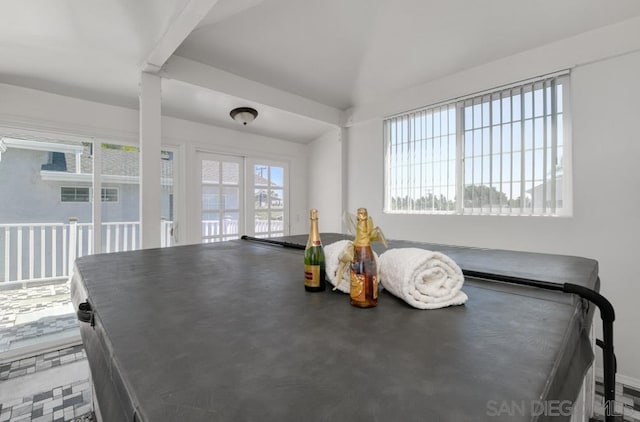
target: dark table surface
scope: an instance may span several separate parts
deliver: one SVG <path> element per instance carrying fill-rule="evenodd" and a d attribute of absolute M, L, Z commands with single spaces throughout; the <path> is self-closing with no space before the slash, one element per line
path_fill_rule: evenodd
<path fill-rule="evenodd" d="M 377 308 L 360 309 L 350 306 L 348 296 L 338 292 L 306 293 L 303 288 L 302 251 L 240 240 L 231 242 L 90 256 L 77 259 L 71 294 L 75 305 L 88 299 L 95 311 L 95 327 L 83 323 L 81 329 L 102 414 L 107 422 L 141 421 L 420 421 L 535 420 L 529 408 L 533 400 L 575 400 L 584 375 L 593 357 L 586 335 L 590 321 L 583 303 L 561 293 L 467 278 L 463 289 L 470 298 L 464 306 L 427 311 L 414 309 L 383 291 Z M 391 241 L 391 247 L 420 246 L 445 252 L 464 268 L 522 276 L 554 282 L 572 282 L 597 288 L 597 263 L 590 259 Z M 506 402 L 526 405 L 524 414 L 496 414 L 497 407 Z M 307 236 L 290 236 L 285 240 L 304 244 Z M 342 235 L 322 234 L 325 245 Z"/>

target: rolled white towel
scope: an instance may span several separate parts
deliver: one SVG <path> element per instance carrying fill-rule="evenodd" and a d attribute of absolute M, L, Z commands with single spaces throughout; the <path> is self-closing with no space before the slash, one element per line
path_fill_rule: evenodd
<path fill-rule="evenodd" d="M 338 285 L 336 289 L 348 294 L 350 291 L 350 265 L 345 265 L 343 271 L 342 278 L 342 282 L 338 284 L 339 278 L 337 274 L 342 259 L 347 259 L 351 261 L 353 254 L 352 250 L 353 246 L 353 242 L 349 240 L 341 240 L 324 246 L 326 280 L 334 286 Z M 374 251 L 374 256 L 378 261 L 378 256 Z"/>
<path fill-rule="evenodd" d="M 468 298 L 461 288 L 464 282 L 464 277 L 460 268 L 452 259 L 442 253 L 416 248 L 399 248 L 389 250 L 381 254 L 378 262 L 380 278 L 380 282 L 390 293 L 402 299 L 410 305 L 420 309 L 436 309 L 454 305 L 464 304 Z"/>

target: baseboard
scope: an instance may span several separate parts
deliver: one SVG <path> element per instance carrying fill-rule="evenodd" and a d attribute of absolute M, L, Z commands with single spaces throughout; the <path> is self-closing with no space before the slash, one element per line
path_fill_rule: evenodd
<path fill-rule="evenodd" d="M 621 384 L 627 386 L 631 387 L 640 391 L 640 379 L 635 378 L 627 376 L 620 374 L 616 374 L 616 382 Z M 596 376 L 601 379 L 603 378 L 603 368 L 596 368 Z"/>

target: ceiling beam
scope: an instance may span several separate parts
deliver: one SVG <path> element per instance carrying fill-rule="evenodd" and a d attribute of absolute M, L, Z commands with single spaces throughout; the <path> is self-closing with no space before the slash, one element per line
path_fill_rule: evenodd
<path fill-rule="evenodd" d="M 172 20 L 164 33 L 144 62 L 142 68 L 142 72 L 157 73 L 168 59 L 182 43 L 187 37 L 206 16 L 218 0 L 188 0 L 184 7 Z"/>
<path fill-rule="evenodd" d="M 339 127 L 342 120 L 342 110 L 319 103 L 298 95 L 262 84 L 210 66 L 188 59 L 174 55 L 168 59 L 159 74 L 164 78 L 172 79 L 250 101 L 258 103 Z"/>

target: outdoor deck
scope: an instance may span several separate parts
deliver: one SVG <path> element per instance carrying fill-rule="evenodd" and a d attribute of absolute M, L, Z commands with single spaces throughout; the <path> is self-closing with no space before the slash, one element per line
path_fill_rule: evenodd
<path fill-rule="evenodd" d="M 70 300 L 69 285 L 66 279 L 52 280 L 45 285 L 15 285 L 9 290 L 0 285 L 0 302 L 2 306 L 0 310 L 0 353 L 31 345 L 41 341 L 52 340 L 63 336 L 68 337 L 79 334 L 77 320 Z"/>

